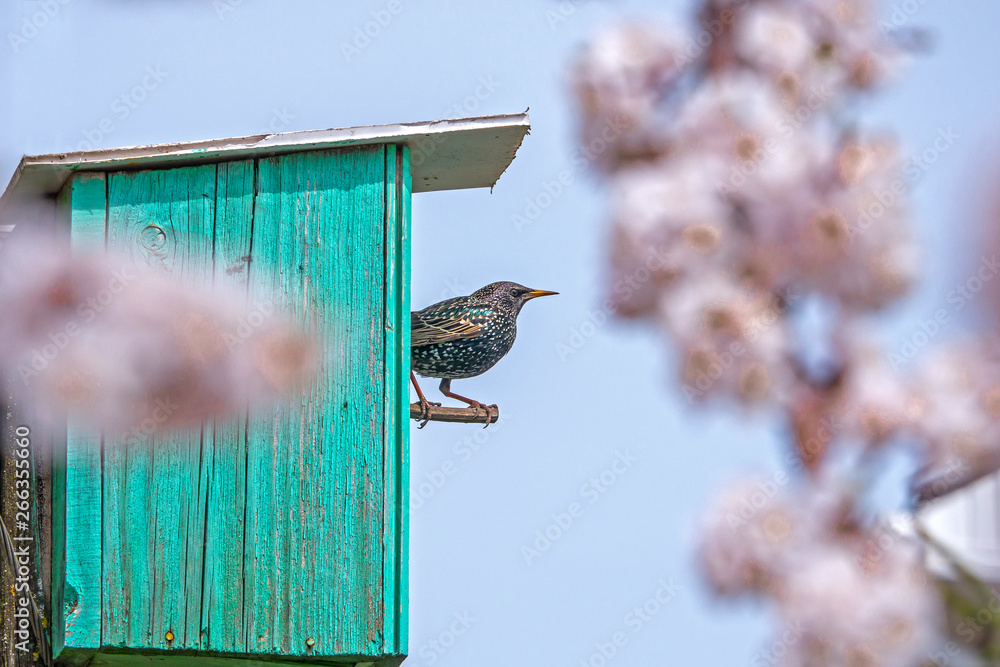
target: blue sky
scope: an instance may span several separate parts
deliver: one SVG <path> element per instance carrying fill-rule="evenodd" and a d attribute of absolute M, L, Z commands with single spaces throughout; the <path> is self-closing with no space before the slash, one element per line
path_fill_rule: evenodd
<path fill-rule="evenodd" d="M 609 22 L 687 8 L 685 2 L 414 2 L 333 2 L 50 0 L 48 22 L 36 31 L 24 27 L 47 3 L 17 0 L 0 6 L 0 180 L 6 182 L 22 154 L 523 111 L 530 106 L 532 133 L 495 189 L 422 194 L 413 198 L 413 307 L 419 307 L 503 279 L 561 292 L 561 296 L 530 303 L 520 317 L 519 340 L 506 359 L 485 376 L 455 383 L 455 391 L 501 405 L 503 421 L 486 432 L 475 426 L 434 424 L 413 433 L 411 475 L 415 499 L 411 525 L 411 665 L 586 664 L 618 640 L 609 664 L 750 664 L 769 643 L 767 619 L 750 606 L 721 605 L 704 596 L 692 564 L 693 522 L 713 490 L 742 471 L 775 472 L 783 456 L 783 431 L 767 414 L 690 409 L 674 384 L 670 347 L 654 332 L 600 321 L 606 240 L 603 192 L 588 174 L 573 171 L 572 181 L 528 227 L 511 221 L 564 169 L 573 169 L 574 127 L 566 66 L 581 41 Z M 913 193 L 915 221 L 925 250 L 925 282 L 878 324 L 890 347 L 899 344 L 979 262 L 971 225 L 978 195 L 990 191 L 981 168 L 997 147 L 995 126 L 1000 96 L 994 77 L 1000 63 L 1000 4 L 911 0 L 907 24 L 930 28 L 935 47 L 915 61 L 895 86 L 865 109 L 865 124 L 892 129 L 912 152 L 930 147 L 941 129 L 952 128 L 960 138 L 919 177 Z M 348 50 L 357 30 L 380 14 L 386 24 L 369 43 Z M 560 536 L 528 563 L 524 550 L 547 530 Z M 557 352 L 576 335 L 583 344 L 568 355 Z M 565 19 L 553 24 L 548 13 L 562 7 Z M 961 332 L 957 317 L 941 338 Z"/>

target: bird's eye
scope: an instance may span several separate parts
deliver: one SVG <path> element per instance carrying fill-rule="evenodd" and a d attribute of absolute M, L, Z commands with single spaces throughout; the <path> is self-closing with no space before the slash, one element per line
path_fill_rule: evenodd
<path fill-rule="evenodd" d="M 509 293 L 511 294 L 509 295 L 516 298 L 518 295 L 518 290 L 515 288 L 511 288 Z"/>

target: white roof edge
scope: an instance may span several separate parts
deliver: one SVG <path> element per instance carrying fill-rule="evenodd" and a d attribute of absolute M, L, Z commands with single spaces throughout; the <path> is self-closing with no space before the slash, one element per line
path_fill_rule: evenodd
<path fill-rule="evenodd" d="M 456 119 L 256 135 L 233 138 L 28 156 L 22 158 L 0 200 L 0 209 L 13 201 L 55 196 L 72 174 L 79 171 L 108 171 L 157 168 L 242 159 L 329 148 L 379 144 L 405 144 L 411 148 L 412 192 L 485 187 L 493 187 L 513 159 L 530 127 L 530 119 L 526 113 Z"/>

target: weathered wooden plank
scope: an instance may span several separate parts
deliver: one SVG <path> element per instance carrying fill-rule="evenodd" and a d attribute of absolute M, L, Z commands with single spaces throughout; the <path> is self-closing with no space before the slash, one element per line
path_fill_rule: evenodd
<path fill-rule="evenodd" d="M 49 578 L 50 584 L 50 605 L 49 610 L 50 644 L 53 657 L 60 655 L 64 648 L 65 613 L 63 604 L 65 576 L 65 549 L 66 505 L 65 501 L 66 481 L 66 465 L 67 425 L 63 424 L 61 430 L 57 429 L 53 438 L 51 477 L 52 495 L 50 521 L 52 529 L 51 540 Z M 71 182 L 64 186 L 57 198 L 57 214 L 56 218 L 61 238 L 69 245 L 71 236 L 72 192 Z"/>
<path fill-rule="evenodd" d="M 402 373 L 399 379 L 399 397 L 400 467 L 397 487 L 400 534 L 396 555 L 399 560 L 399 591 L 397 597 L 399 623 L 397 631 L 397 653 L 405 656 L 409 651 L 408 637 L 409 633 L 409 580 L 410 444 L 408 371 L 411 365 L 410 317 L 411 307 L 411 213 L 412 193 L 411 150 L 406 145 L 402 148 L 400 177 L 401 185 L 400 209 L 401 213 L 400 243 L 396 260 L 400 267 L 401 290 L 398 297 L 398 305 L 402 318 L 402 334 L 400 342 Z"/>
<path fill-rule="evenodd" d="M 247 651 L 243 619 L 244 578 L 243 574 L 246 497 L 246 427 L 247 413 L 243 412 L 238 418 L 205 424 L 205 453 L 202 463 L 202 472 L 206 511 L 204 583 L 202 594 L 202 649 L 234 653 Z M 254 191 L 255 163 L 251 161 L 218 164 L 216 218 L 214 238 L 214 285 L 245 292 L 249 273 Z"/>
<path fill-rule="evenodd" d="M 407 543 L 408 444 L 409 438 L 408 389 L 409 365 L 409 203 L 410 199 L 409 148 L 390 145 L 386 147 L 386 180 L 385 303 L 386 320 L 384 330 L 385 361 L 386 365 L 383 403 L 385 414 L 383 442 L 385 477 L 383 538 L 384 548 L 383 577 L 386 606 L 382 652 L 392 654 L 405 654 L 407 604 L 405 567 Z"/>
<path fill-rule="evenodd" d="M 36 479 L 32 488 L 35 495 L 37 518 L 35 526 L 37 551 L 36 557 L 39 564 L 38 581 L 41 587 L 36 598 L 36 603 L 44 629 L 46 646 L 40 648 L 48 654 L 34 658 L 35 664 L 51 665 L 51 652 L 52 632 L 50 620 L 53 616 L 52 580 L 51 575 L 53 559 L 53 497 L 55 485 L 53 476 L 55 452 L 65 452 L 65 426 L 50 421 L 30 417 L 36 425 L 32 427 L 32 447 L 35 460 L 32 466 Z"/>
<path fill-rule="evenodd" d="M 205 509 L 201 487 L 202 429 L 164 433 L 149 419 L 122 434 L 107 434 L 104 457 L 103 645 L 112 647 L 175 648 L 200 648 Z M 212 271 L 212 234 L 214 225 L 216 166 L 207 165 L 162 171 L 112 173 L 108 178 L 108 245 L 138 264 L 187 281 L 210 279 Z"/>
<path fill-rule="evenodd" d="M 63 621 L 53 628 L 53 652 L 57 657 L 67 649 L 75 650 L 83 659 L 101 646 L 101 614 L 103 599 L 101 583 L 102 561 L 102 435 L 87 428 L 77 419 L 71 419 L 67 426 L 63 496 L 58 502 L 65 514 L 64 545 L 64 577 L 62 595 L 53 602 L 61 609 Z M 107 204 L 105 175 L 100 173 L 76 175 L 68 185 L 70 237 L 73 251 L 102 251 L 105 245 Z"/>
<path fill-rule="evenodd" d="M 383 417 L 384 348 L 385 150 L 381 147 L 314 152 L 260 160 L 249 287 L 276 284 L 297 320 L 322 337 L 320 371 L 314 383 L 290 407 L 251 416 L 248 429 L 246 592 L 245 621 L 250 652 L 289 655 L 381 654 L 383 647 L 384 601 L 382 524 L 384 520 Z"/>
<path fill-rule="evenodd" d="M 67 435 L 65 427 L 60 434 L 54 434 L 53 440 L 51 478 L 52 495 L 50 524 L 52 528 L 50 558 L 50 604 L 49 608 L 50 642 L 53 657 L 60 655 L 64 648 L 65 609 L 63 602 L 64 597 L 65 569 L 66 505 L 65 501 L 66 479 L 66 461 Z"/>

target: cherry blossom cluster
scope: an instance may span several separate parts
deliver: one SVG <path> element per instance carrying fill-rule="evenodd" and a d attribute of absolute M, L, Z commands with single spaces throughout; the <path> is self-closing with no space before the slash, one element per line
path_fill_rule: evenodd
<path fill-rule="evenodd" d="M 873 560 L 865 547 L 887 534 L 865 508 L 865 483 L 830 483 L 835 454 L 855 451 L 848 479 L 870 480 L 872 454 L 889 446 L 910 446 L 920 461 L 911 489 L 918 504 L 948 494 L 1000 468 L 1000 343 L 984 338 L 937 346 L 916 363 L 899 365 L 871 334 L 872 318 L 905 295 L 920 276 L 920 257 L 909 214 L 907 161 L 890 134 L 861 127 L 855 108 L 897 73 L 907 55 L 878 25 L 874 0 L 702 0 L 691 26 L 632 24 L 609 28 L 585 46 L 573 69 L 582 145 L 598 156 L 593 170 L 611 189 L 609 284 L 646 266 L 648 279 L 628 290 L 610 290 L 616 316 L 654 322 L 670 343 L 685 396 L 693 403 L 723 400 L 770 409 L 787 419 L 804 476 L 798 483 L 771 493 L 746 516 L 747 499 L 760 495 L 761 480 L 730 486 L 708 513 L 701 531 L 700 564 L 710 587 L 721 597 L 756 595 L 772 600 L 781 618 L 802 623 L 802 636 L 782 664 L 920 665 L 926 662 L 945 622 L 940 597 L 929 581 L 919 539 L 893 532 L 892 545 Z M 650 266 L 651 248 L 659 260 Z"/>
<path fill-rule="evenodd" d="M 854 515 L 852 492 L 841 480 L 825 476 L 808 489 L 778 487 L 786 478 L 745 480 L 731 486 L 717 500 L 705 517 L 698 561 L 708 582 L 719 596 L 765 595 L 775 602 L 782 628 L 795 628 L 794 637 L 785 639 L 781 657 L 785 665 L 921 665 L 942 641 L 940 629 L 944 608 L 924 568 L 923 553 L 914 542 L 905 537 L 907 526 L 867 525 Z"/>
<path fill-rule="evenodd" d="M 666 258 L 640 290 L 615 304 L 619 314 L 659 319 L 681 351 L 683 379 L 690 395 L 700 398 L 722 394 L 748 401 L 795 399 L 796 365 L 786 311 L 798 295 L 815 292 L 854 313 L 880 309 L 907 292 L 917 275 L 918 257 L 907 214 L 900 155 L 890 139 L 843 126 L 839 118 L 846 100 L 877 85 L 894 69 L 899 56 L 884 44 L 865 2 L 827 1 L 707 3 L 703 13 L 718 32 L 704 48 L 680 31 L 628 25 L 599 36 L 579 60 L 575 79 L 583 117 L 583 144 L 607 140 L 606 126 L 624 127 L 598 166 L 612 183 L 612 275 L 627 274 L 644 261 L 650 247 L 666 248 Z"/>
<path fill-rule="evenodd" d="M 237 414 L 249 405 L 295 390 L 310 378 L 315 368 L 315 347 L 310 338 L 287 324 L 269 302 L 247 306 L 247 295 L 187 285 L 160 272 L 141 268 L 119 256 L 70 251 L 65 241 L 29 236 L 6 242 L 0 267 L 0 368 L 9 390 L 52 418 L 69 412 L 113 434 L 134 432 L 144 423 L 153 428 L 195 425 L 206 419 Z"/>
<path fill-rule="evenodd" d="M 575 71 L 583 144 L 603 143 L 596 169 L 611 187 L 610 276 L 634 275 L 641 266 L 648 278 L 630 289 L 610 292 L 616 315 L 658 322 L 678 353 L 678 372 L 689 401 L 729 398 L 748 405 L 772 405 L 789 414 L 804 450 L 814 421 L 837 420 L 845 425 L 836 435 L 875 448 L 902 435 L 920 443 L 928 474 L 940 469 L 963 469 L 967 482 L 1000 468 L 1000 441 L 992 436 L 1000 381 L 993 367 L 1000 361 L 996 342 L 972 341 L 929 355 L 911 368 L 902 368 L 865 333 L 867 318 L 903 297 L 919 276 L 920 258 L 909 218 L 903 157 L 890 136 L 860 128 L 848 111 L 896 71 L 903 57 L 876 26 L 873 3 L 863 0 L 711 0 L 703 3 L 696 29 L 626 25 L 599 35 L 580 55 Z M 831 351 L 822 370 L 803 362 L 803 348 L 817 341 L 804 340 L 797 326 L 804 303 L 819 301 L 834 316 L 824 339 Z M 940 407 L 943 387 L 964 412 L 945 425 L 955 406 Z M 817 463 L 823 451 L 802 452 Z M 650 250 L 655 248 L 658 262 L 648 262 Z M 619 128 L 609 139 L 607 127 Z"/>

